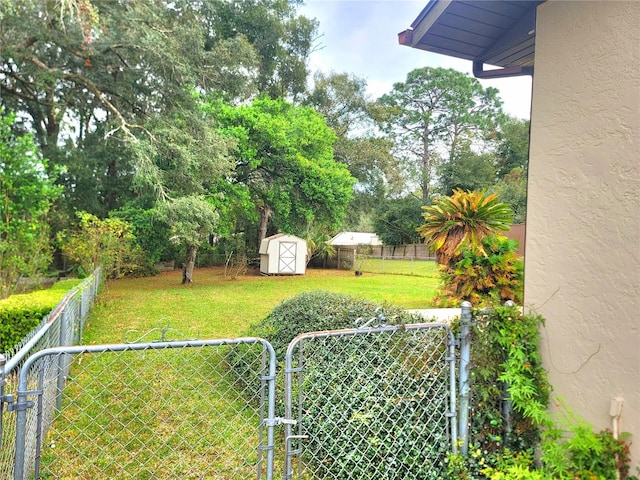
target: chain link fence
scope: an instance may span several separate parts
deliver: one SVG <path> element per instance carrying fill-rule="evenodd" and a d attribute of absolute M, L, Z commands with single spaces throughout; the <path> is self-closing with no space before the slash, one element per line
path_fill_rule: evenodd
<path fill-rule="evenodd" d="M 42 351 L 27 362 L 20 376 L 20 387 L 16 405 L 18 410 L 15 479 L 39 478 L 46 479 L 239 479 L 271 478 L 267 473 L 273 470 L 273 427 L 266 427 L 264 420 L 273 416 L 274 352 L 266 342 L 255 339 L 237 339 L 92 346 L 64 347 Z M 58 365 L 66 359 L 73 359 L 63 393 L 55 381 Z M 227 362 L 231 356 L 236 369 L 258 374 L 239 383 Z"/>
<path fill-rule="evenodd" d="M 446 468 L 446 455 L 457 448 L 459 438 L 466 442 L 466 420 L 457 426 L 456 349 L 453 334 L 445 324 L 387 325 L 382 314 L 366 322 L 359 320 L 359 328 L 302 334 L 289 344 L 282 371 L 276 376 L 276 356 L 269 342 L 257 338 L 169 341 L 163 329 L 158 337 L 148 333 L 130 343 L 115 345 L 70 346 L 81 338 L 82 322 L 74 319 L 87 311 L 79 297 L 50 318 L 45 333 L 39 332 L 23 344 L 20 356 L 11 357 L 3 376 L 0 480 L 59 479 L 165 478 L 230 480 L 259 479 L 349 480 L 354 479 L 407 480 L 439 479 Z M 459 388 L 465 400 L 468 377 L 462 377 Z M 63 346 L 44 348 L 49 335 Z"/>
<path fill-rule="evenodd" d="M 83 329 L 89 312 L 97 295 L 101 280 L 101 271 L 98 269 L 89 277 L 65 296 L 61 301 L 23 341 L 11 350 L 0 356 L 0 480 L 13 479 L 16 433 L 16 416 L 12 406 L 18 386 L 18 374 L 28 357 L 44 349 L 64 345 L 72 345 L 81 341 Z M 66 365 L 60 364 L 55 374 L 55 382 L 62 384 L 66 371 Z"/>
<path fill-rule="evenodd" d="M 352 479 L 411 480 L 438 479 L 446 469 L 445 456 L 455 448 L 457 432 L 455 422 L 455 348 L 453 336 L 447 326 L 438 324 L 417 324 L 404 326 L 381 326 L 300 335 L 289 347 L 286 359 L 286 417 L 297 421 L 295 425 L 286 425 L 285 441 L 287 446 L 285 479 Z"/>

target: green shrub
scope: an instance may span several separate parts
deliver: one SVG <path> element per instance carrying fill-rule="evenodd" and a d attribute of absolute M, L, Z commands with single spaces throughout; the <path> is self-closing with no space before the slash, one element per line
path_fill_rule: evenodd
<path fill-rule="evenodd" d="M 551 389 L 539 353 L 539 329 L 544 320 L 540 316 L 523 314 L 516 307 L 499 307 L 474 311 L 475 324 L 472 331 L 471 368 L 471 382 L 470 443 L 468 456 L 449 455 L 449 479 L 489 480 L 592 480 L 635 479 L 628 476 L 629 450 L 624 440 L 617 440 L 607 431 L 596 433 L 588 423 L 564 409 L 565 417 L 560 423 L 553 419 L 547 411 Z M 503 405 L 506 398 L 511 402 L 512 409 L 508 422 L 504 414 Z M 537 464 L 532 460 L 537 449 L 540 453 Z M 460 325 L 453 324 L 454 332 Z"/>
<path fill-rule="evenodd" d="M 67 293 L 80 283 L 80 279 L 68 279 L 56 283 L 49 289 L 36 291 L 26 294 L 17 294 L 0 301 L 0 352 L 7 352 L 14 348 L 22 339 L 38 326 L 44 317 L 51 312 Z"/>
<path fill-rule="evenodd" d="M 570 415 L 570 424 L 566 425 L 567 432 L 556 426 L 551 427 L 545 432 L 540 461 L 540 468 L 536 468 L 530 455 L 519 453 L 515 455 L 505 451 L 495 467 L 487 467 L 482 472 L 489 480 L 637 480 L 637 476 L 629 476 L 629 448 L 624 438 L 614 439 L 610 431 L 594 432 L 591 425 L 574 415 Z"/>
<path fill-rule="evenodd" d="M 564 480 L 590 480 L 594 479 L 603 480 L 637 480 L 636 476 L 629 476 L 630 451 L 626 442 L 628 434 L 622 434 L 619 439 L 615 439 L 609 430 L 595 432 L 590 424 L 569 410 L 563 403 L 559 401 L 560 417 L 557 423 L 548 428 L 543 434 L 541 463 L 543 472 L 547 474 L 549 478 Z"/>
<path fill-rule="evenodd" d="M 469 454 L 467 458 L 452 458 L 450 464 L 451 478 L 476 479 L 488 478 L 481 472 L 489 467 L 496 467 L 506 452 L 513 451 L 531 455 L 540 440 L 540 426 L 549 424 L 547 409 L 550 387 L 539 353 L 539 328 L 543 321 L 540 316 L 523 314 L 517 307 L 500 307 L 474 310 L 474 324 L 472 328 L 470 384 L 470 439 Z M 512 409 L 509 419 L 505 418 L 503 409 L 505 397 L 511 400 Z M 460 328 L 457 320 L 452 326 L 455 332 Z"/>
<path fill-rule="evenodd" d="M 460 305 L 460 301 L 469 301 L 475 306 L 484 306 L 490 304 L 500 304 L 508 300 L 521 304 L 523 296 L 523 261 L 517 253 L 517 242 L 506 237 L 497 235 L 485 236 L 482 241 L 483 251 L 468 247 L 462 247 L 460 259 L 452 265 L 441 266 L 441 276 L 443 285 L 435 300 L 438 305 L 443 307 Z"/>
<path fill-rule="evenodd" d="M 292 387 L 294 399 L 300 393 L 304 396 L 302 420 L 304 432 L 310 437 L 304 443 L 306 465 L 313 473 L 313 478 L 343 478 L 350 471 L 350 478 L 407 478 L 438 479 L 450 445 L 447 433 L 447 420 L 442 413 L 448 411 L 448 369 L 436 367 L 446 354 L 446 333 L 431 345 L 424 337 L 400 329 L 391 336 L 382 334 L 318 338 L 305 342 L 304 356 L 305 368 L 301 384 L 294 380 Z M 288 344 L 299 334 L 314 331 L 353 328 L 355 319 L 361 318 L 365 321 L 377 316 L 382 308 L 386 318 L 395 324 L 411 323 L 416 319 L 398 308 L 381 305 L 340 294 L 315 291 L 302 294 L 284 302 L 252 329 L 251 334 L 267 339 L 274 346 L 278 360 L 283 361 Z M 282 396 L 283 384 L 277 383 L 278 399 Z"/>
<path fill-rule="evenodd" d="M 250 335 L 267 339 L 274 347 L 278 360 L 284 359 L 288 344 L 298 335 L 302 333 L 317 331 L 350 328 L 355 328 L 355 319 L 362 318 L 369 319 L 376 316 L 382 305 L 343 294 L 321 291 L 312 291 L 300 294 L 283 302 L 272 311 L 267 317 L 251 328 Z M 386 317 L 390 319 L 395 318 L 397 323 L 405 323 L 413 317 L 397 307 L 383 306 Z"/>
<path fill-rule="evenodd" d="M 101 219 L 87 212 L 77 212 L 78 220 L 78 226 L 57 233 L 57 240 L 63 254 L 77 265 L 77 271 L 80 276 L 89 276 L 97 267 L 102 267 L 104 275 L 108 278 L 119 278 L 126 275 L 136 274 L 143 266 L 143 258 L 142 251 L 135 241 L 131 226 L 126 221 L 116 218 Z"/>
<path fill-rule="evenodd" d="M 180 259 L 183 255 L 180 249 L 172 242 L 167 234 L 169 226 L 158 218 L 156 210 L 151 208 L 143 208 L 136 206 L 135 201 L 120 209 L 109 212 L 110 218 L 120 219 L 128 223 L 134 236 L 134 242 L 139 248 L 141 254 L 139 267 L 134 273 L 141 275 L 152 275 L 156 273 L 154 266 L 160 262 Z"/>

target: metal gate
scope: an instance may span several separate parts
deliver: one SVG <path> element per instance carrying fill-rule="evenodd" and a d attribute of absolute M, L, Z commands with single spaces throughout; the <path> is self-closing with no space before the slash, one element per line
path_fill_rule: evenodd
<path fill-rule="evenodd" d="M 268 342 L 254 337 L 230 340 L 192 341 L 68 347 L 61 347 L 44 350 L 31 356 L 21 369 L 17 394 L 4 396 L 11 411 L 17 411 L 14 480 L 39 479 L 173 478 L 186 479 L 271 479 L 274 468 L 274 423 L 266 420 L 274 418 L 275 382 L 275 353 Z M 66 382 L 62 396 L 60 378 L 68 375 Z M 72 360 L 77 364 L 69 370 Z"/>
<path fill-rule="evenodd" d="M 453 335 L 445 324 L 423 324 L 387 326 L 378 318 L 357 329 L 301 334 L 289 346 L 286 356 L 285 400 L 286 418 L 292 420 L 285 424 L 285 478 L 402 480 L 439 479 L 446 470 L 446 455 L 456 448 L 455 347 Z"/>
<path fill-rule="evenodd" d="M 276 379 L 276 357 L 269 342 L 257 338 L 66 347 L 43 350 L 30 357 L 21 369 L 16 393 L 6 392 L 1 398 L 17 416 L 14 480 L 39 479 L 163 478 L 232 480 L 247 479 L 356 479 L 406 480 L 439 478 L 447 453 L 456 449 L 455 347 L 452 332 L 444 324 L 385 325 L 381 316 L 355 329 L 303 334 L 292 341 L 287 351 L 282 379 Z M 276 402 L 276 385 L 284 384 L 285 402 Z"/>

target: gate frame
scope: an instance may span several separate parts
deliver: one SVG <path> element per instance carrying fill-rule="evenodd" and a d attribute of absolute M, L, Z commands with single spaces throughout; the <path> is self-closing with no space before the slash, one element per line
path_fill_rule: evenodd
<path fill-rule="evenodd" d="M 352 336 L 365 334 L 392 333 L 402 330 L 423 330 L 440 329 L 444 330 L 447 336 L 448 355 L 444 359 L 449 368 L 449 410 L 443 414 L 449 418 L 449 426 L 451 441 L 451 451 L 457 454 L 458 434 L 456 403 L 456 346 L 457 342 L 448 324 L 437 322 L 430 322 L 400 325 L 386 325 L 384 316 L 379 316 L 356 328 L 349 329 L 331 330 L 304 333 L 297 336 L 289 343 L 285 357 L 285 418 L 283 422 L 285 426 L 284 443 L 285 450 L 284 469 L 284 479 L 289 480 L 293 479 L 292 463 L 293 457 L 302 453 L 302 450 L 291 450 L 291 440 L 307 438 L 303 435 L 292 435 L 291 427 L 297 424 L 297 420 L 292 417 L 292 388 L 293 374 L 304 371 L 304 365 L 293 368 L 292 363 L 294 348 L 305 339 L 316 338 L 324 338 L 336 336 Z M 375 326 L 368 326 L 374 321 Z"/>
<path fill-rule="evenodd" d="M 83 345 L 77 346 L 48 348 L 35 353 L 27 359 L 20 371 L 18 387 L 15 403 L 11 404 L 11 410 L 17 411 L 16 426 L 16 446 L 14 468 L 14 480 L 24 480 L 25 470 L 25 453 L 27 410 L 35 406 L 35 402 L 27 400 L 29 395 L 38 395 L 38 401 L 42 401 L 43 389 L 42 372 L 39 372 L 38 390 L 28 390 L 28 383 L 31 370 L 35 363 L 43 357 L 58 355 L 74 355 L 86 353 L 98 353 L 202 347 L 209 347 L 248 344 L 261 344 L 264 352 L 269 352 L 269 366 L 267 375 L 261 375 L 260 382 L 267 382 L 267 418 L 261 418 L 259 434 L 257 479 L 262 477 L 262 452 L 266 450 L 266 480 L 273 480 L 275 439 L 274 429 L 277 423 L 273 421 L 275 416 L 276 370 L 276 356 L 272 345 L 266 340 L 256 337 L 243 337 L 234 339 L 201 340 L 181 341 L 152 342 L 129 344 Z M 35 479 L 39 474 L 39 458 L 40 439 L 36 443 Z M 267 443 L 263 446 L 263 429 L 266 425 L 267 431 Z M 41 408 L 38 412 L 39 419 L 43 414 Z"/>

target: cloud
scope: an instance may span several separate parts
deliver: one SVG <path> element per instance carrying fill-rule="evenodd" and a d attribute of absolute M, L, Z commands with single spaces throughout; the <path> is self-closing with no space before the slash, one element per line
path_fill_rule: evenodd
<path fill-rule="evenodd" d="M 314 71 L 350 73 L 366 80 L 371 97 L 376 98 L 391 90 L 394 83 L 404 81 L 411 70 L 425 66 L 451 68 L 471 74 L 471 62 L 401 46 L 397 40 L 397 34 L 408 28 L 426 4 L 427 0 L 310 0 L 298 9 L 300 14 L 317 19 L 320 23 L 318 45 L 323 47 L 311 54 L 309 66 Z M 506 112 L 519 118 L 529 118 L 531 97 L 531 77 L 515 77 L 481 82 L 485 87 L 492 86 L 499 90 Z"/>

